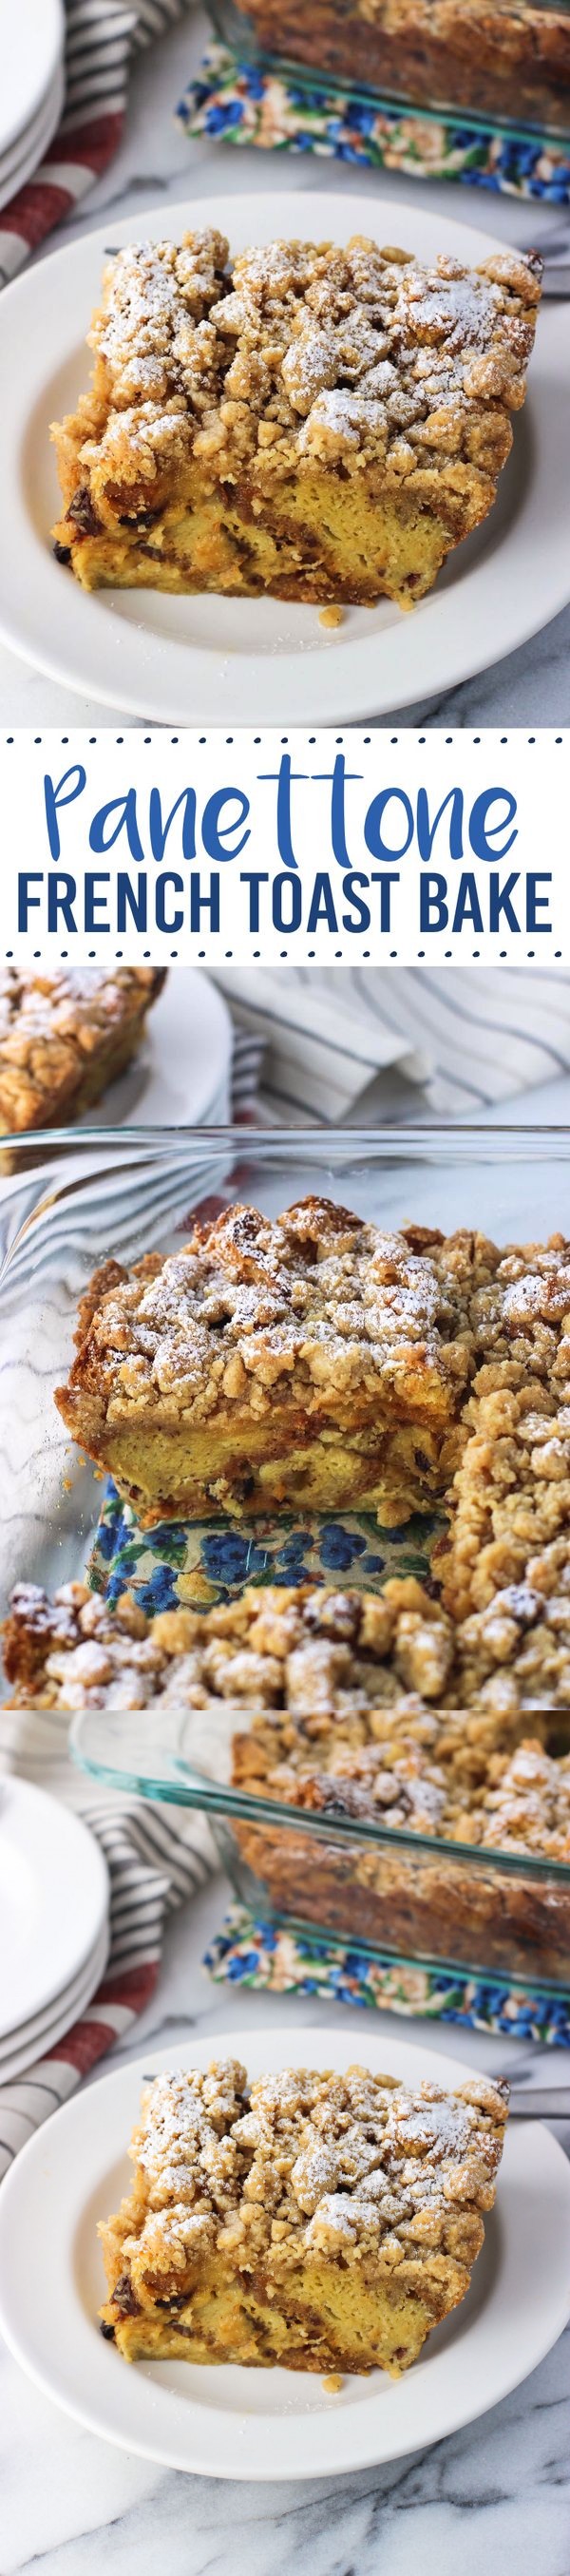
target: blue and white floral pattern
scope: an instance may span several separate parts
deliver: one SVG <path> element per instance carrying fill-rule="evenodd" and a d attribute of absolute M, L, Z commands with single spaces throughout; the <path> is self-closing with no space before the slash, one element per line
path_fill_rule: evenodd
<path fill-rule="evenodd" d="M 254 1530 L 217 1518 L 199 1524 L 165 1523 L 146 1533 L 141 1530 L 130 1507 L 122 1503 L 112 1483 L 108 1484 L 90 1561 L 89 1581 L 112 1602 L 128 1586 L 149 1614 L 183 1603 L 202 1610 L 238 1596 L 246 1584 L 286 1586 L 309 1580 L 314 1583 L 347 1582 L 360 1589 L 374 1589 L 391 1574 L 414 1575 L 432 1590 L 428 1557 L 443 1522 L 433 1517 L 415 1517 L 403 1527 L 380 1531 L 372 1514 L 308 1515 L 299 1521 L 284 1512 L 255 1521 Z"/>

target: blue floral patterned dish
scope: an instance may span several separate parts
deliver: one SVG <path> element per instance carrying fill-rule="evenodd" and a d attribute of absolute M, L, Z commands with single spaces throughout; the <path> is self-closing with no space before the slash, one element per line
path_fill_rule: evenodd
<path fill-rule="evenodd" d="M 371 2010 L 390 2010 L 404 2017 L 418 2016 L 558 2047 L 570 2046 L 570 1996 L 526 1993 L 493 1980 L 488 1982 L 370 1955 L 353 1946 L 329 1941 L 285 1925 L 263 1923 L 238 1904 L 233 1904 L 202 1961 L 214 1982 L 226 1982 L 262 1993 L 295 1993 Z"/>
<path fill-rule="evenodd" d="M 183 1602 L 202 1610 L 238 1595 L 247 1583 L 287 1586 L 309 1580 L 314 1583 L 349 1580 L 352 1587 L 374 1589 L 392 1573 L 415 1576 L 430 1589 L 429 1554 L 444 1522 L 434 1516 L 416 1516 L 403 1527 L 380 1532 L 373 1515 L 353 1513 L 341 1517 L 308 1515 L 299 1523 L 286 1513 L 256 1521 L 253 1532 L 218 1517 L 200 1524 L 166 1523 L 142 1532 L 129 1505 L 123 1505 L 112 1482 L 108 1483 L 90 1560 L 89 1577 L 92 1587 L 114 1601 L 125 1588 L 131 1588 L 149 1615 Z"/>
<path fill-rule="evenodd" d="M 212 44 L 177 108 L 177 116 L 190 136 L 204 135 L 228 143 L 335 158 L 353 165 L 373 165 L 418 178 L 446 179 L 490 192 L 560 204 L 570 201 L 570 150 L 567 144 L 492 130 L 463 119 L 455 125 L 428 112 L 374 103 L 348 91 L 328 90 L 323 82 L 297 84 L 293 78 L 238 59 L 222 44 Z"/>

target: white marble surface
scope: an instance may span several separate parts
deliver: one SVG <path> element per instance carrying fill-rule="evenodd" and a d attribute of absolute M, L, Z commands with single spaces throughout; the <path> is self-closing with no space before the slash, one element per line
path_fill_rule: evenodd
<path fill-rule="evenodd" d="M 202 56 L 208 28 L 202 11 L 191 7 L 187 18 L 137 63 L 132 80 L 128 117 L 121 148 L 104 177 L 91 192 L 82 215 L 64 227 L 68 241 L 101 222 L 107 210 L 121 218 L 131 213 L 137 221 L 146 206 L 190 194 L 214 201 L 216 221 L 220 218 L 222 199 L 244 190 L 265 193 L 274 181 L 281 191 L 320 190 L 343 184 L 343 166 L 309 156 L 271 156 L 255 148 L 236 148 L 207 140 L 189 141 L 173 115 L 175 105 Z M 464 725 L 557 726 L 570 721 L 570 606 L 540 634 L 499 665 L 440 698 L 399 711 L 398 722 Z M 559 234 L 563 209 L 541 209 L 474 189 L 420 182 L 346 166 L 346 185 L 365 196 L 405 196 L 500 234 L 513 246 L 541 242 L 549 230 Z M 121 725 L 132 721 L 119 706 L 112 711 L 28 668 L 0 645 L 0 719 L 2 726 Z M 64 239 L 60 228 L 38 256 L 45 257 Z"/>
<path fill-rule="evenodd" d="M 223 2576 L 458 2576 L 500 2576 L 517 2564 L 523 2576 L 568 2576 L 570 2554 L 570 2329 L 530 2380 L 472 2428 L 397 2463 L 336 2480 L 284 2485 L 233 2484 L 168 2472 L 111 2448 L 72 2423 L 39 2393 L 0 2347 L 0 2490 L 2 2497 L 0 2564 L 3 2576 L 95 2576 L 107 2565 L 121 2576 Z M 307 2030 L 324 2019 L 322 2003 L 262 1997 L 210 1982 L 199 1965 L 204 1948 L 223 1918 L 228 1888 L 216 1879 L 194 1904 L 170 1922 L 159 1988 L 129 2047 L 114 2049 L 112 2062 L 160 2047 L 173 2049 L 194 2030 L 217 2043 L 219 2033 L 279 2022 L 286 2048 L 287 2032 L 301 2021 Z M 449 2052 L 488 2072 L 529 2068 L 529 2050 L 515 2043 L 454 2031 L 449 2033 Z M 566 2053 L 533 2049 L 530 2080 L 565 2081 L 569 2067 Z M 404 2034 L 426 2046 L 442 2047 L 441 2025 L 405 2022 Z M 366 2048 L 362 2014 L 352 2008 L 355 2056 Z M 347 2006 L 329 2004 L 330 2020 L 346 2028 Z M 394 2017 L 385 2014 L 374 2021 L 394 2032 Z M 556 2132 L 570 2147 L 570 2123 Z"/>

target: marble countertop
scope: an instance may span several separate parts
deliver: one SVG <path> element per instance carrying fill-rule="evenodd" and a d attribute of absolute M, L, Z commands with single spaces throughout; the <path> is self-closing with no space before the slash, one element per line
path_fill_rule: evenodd
<path fill-rule="evenodd" d="M 220 201 L 242 191 L 267 192 L 274 178 L 281 191 L 322 190 L 343 182 L 342 168 L 328 159 L 280 153 L 278 161 L 255 147 L 234 148 L 206 139 L 189 141 L 172 113 L 202 56 L 209 29 L 203 12 L 192 6 L 186 19 L 138 60 L 133 73 L 125 132 L 117 155 L 87 199 L 83 213 L 54 234 L 38 257 L 100 224 L 106 211 L 138 220 L 145 207 L 178 199 L 187 192 L 215 201 L 215 219 L 220 219 Z M 398 723 L 474 726 L 562 726 L 570 720 L 570 606 L 545 629 L 499 665 L 438 698 L 398 711 Z M 560 231 L 560 209 L 538 207 L 482 191 L 349 168 L 346 183 L 365 196 L 406 197 L 494 232 L 514 246 L 542 241 L 549 229 Z M 0 709 L 3 728 L 133 723 L 120 707 L 110 710 L 29 668 L 0 645 Z"/>
<path fill-rule="evenodd" d="M 570 2559 L 570 2329 L 527 2383 L 473 2426 L 422 2453 L 338 2480 L 272 2485 L 192 2479 L 136 2459 L 94 2438 L 51 2405 L 0 2347 L 0 2481 L 2 2500 L 1 2576 L 99 2576 L 104 2563 L 121 2576 L 153 2576 L 164 2567 L 170 2576 L 438 2576 L 498 2576 L 517 2563 L 524 2576 L 567 2576 Z M 291 2026 L 322 2024 L 323 2003 L 257 1995 L 211 1983 L 198 1963 L 224 1914 L 228 1888 L 216 1878 L 192 1905 L 170 1920 L 158 1992 L 127 2047 L 119 2045 L 100 2071 L 148 2047 L 173 2049 L 194 2031 L 217 2042 L 219 2033 L 279 2022 L 285 2043 Z M 567 2055 L 453 2029 L 449 2052 L 488 2072 L 532 2068 L 532 2080 L 564 2081 Z M 428 2048 L 442 2048 L 441 2025 L 406 2020 L 404 2034 Z M 362 2014 L 331 2002 L 326 2015 L 344 2027 L 349 2009 L 353 2020 L 355 2056 L 364 2048 Z M 399 2026 L 388 2014 L 377 2017 L 393 2033 Z M 570 2123 L 556 2132 L 570 2149 Z"/>

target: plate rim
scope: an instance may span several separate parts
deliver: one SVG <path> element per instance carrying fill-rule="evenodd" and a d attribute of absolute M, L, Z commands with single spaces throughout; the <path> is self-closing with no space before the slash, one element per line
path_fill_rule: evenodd
<path fill-rule="evenodd" d="M 43 172 L 47 154 L 56 134 L 61 118 L 65 94 L 64 74 L 62 70 L 56 77 L 48 108 L 43 120 L 16 169 L 6 174 L 0 169 L 0 212 L 5 215 L 13 200 L 31 181 L 38 179 Z"/>
<path fill-rule="evenodd" d="M 208 1073 L 204 1080 L 198 1110 L 194 1109 L 185 1122 L 193 1129 L 205 1127 L 209 1122 L 207 1113 L 213 1099 L 218 1097 L 221 1087 L 227 1082 L 231 1090 L 233 1047 L 233 1024 L 227 997 L 214 980 L 208 967 L 188 962 L 177 963 L 175 977 L 167 967 L 167 980 L 150 1013 L 147 1023 L 148 1074 L 141 1102 L 141 1123 L 146 1123 L 148 1110 L 145 1104 L 153 1083 L 161 1079 L 160 1044 L 168 1056 L 170 1043 L 166 1037 L 166 1022 L 174 991 L 182 1010 L 185 993 L 189 1000 L 196 996 L 198 986 L 212 1024 L 208 1042 L 217 1049 L 212 1081 L 212 1063 L 208 1055 Z M 161 1129 L 170 1123 L 162 1111 L 148 1123 Z M 125 1127 L 133 1122 L 126 1120 Z"/>
<path fill-rule="evenodd" d="M 46 78 L 45 65 L 40 80 L 35 81 L 32 93 L 32 106 L 28 110 L 25 124 L 29 125 L 33 116 L 38 113 L 63 56 L 65 35 L 65 22 L 61 0 L 51 0 L 52 22 L 53 31 L 50 51 L 46 58 L 50 64 Z M 25 131 L 18 112 L 7 128 L 1 150 L 8 151 L 12 141 L 17 142 L 20 132 Z M 37 30 L 46 0 L 41 0 L 41 6 L 33 8 L 31 33 L 25 38 L 28 50 L 32 39 L 37 38 Z"/>
<path fill-rule="evenodd" d="M 424 2450 L 476 2421 L 511 2392 L 537 2367 L 563 2331 L 570 2312 L 570 2285 L 562 2265 L 557 2275 L 558 2297 L 554 2327 L 551 2314 L 521 2367 L 515 2356 L 503 2386 L 492 2389 L 474 2409 L 466 2388 L 459 2410 L 454 2407 L 453 2419 L 426 2432 L 420 2423 L 416 2440 L 406 2426 L 403 2439 L 391 2438 L 387 2445 L 374 2436 L 374 2417 L 363 2439 L 357 2440 L 357 2426 L 350 2455 L 338 2457 L 315 2464 L 292 2456 L 280 2462 L 270 2455 L 272 2422 L 282 2422 L 284 2418 L 262 2418 L 267 2425 L 267 2465 L 239 2456 L 239 2440 L 233 2444 L 238 2456 L 220 2456 L 219 2431 L 222 2423 L 231 2446 L 231 2428 L 240 2418 L 221 2408 L 211 2419 L 219 2443 L 215 2459 L 199 2457 L 200 2431 L 203 2439 L 206 2408 L 191 2398 L 190 2406 L 196 2413 L 195 2457 L 183 2459 L 179 2447 L 158 2435 L 139 2434 L 131 2424 L 121 2429 L 110 2401 L 110 2422 L 103 2418 L 97 2399 L 87 2400 L 81 2391 L 56 2386 L 41 2358 L 31 2357 L 26 2338 L 5 2308 L 11 2303 L 4 2270 L 0 2294 L 0 2326 L 12 2355 L 46 2394 L 77 2422 L 114 2446 L 184 2473 L 265 2483 L 344 2475 Z M 353 2033 L 335 2025 L 328 2031 L 325 2026 L 290 2025 L 282 2033 L 273 2024 L 240 2030 L 215 2030 L 205 2039 L 192 2038 L 173 2049 L 153 2048 L 151 2038 L 145 2051 L 105 2075 L 98 2075 L 96 2086 L 78 2088 L 73 2095 L 28 2142 L 10 2168 L 0 2199 L 0 2251 L 4 2215 L 18 2198 L 23 2173 L 49 2146 L 49 2133 L 56 2136 L 65 2120 L 80 2130 L 94 2099 L 99 2092 L 98 2127 L 104 2126 L 109 2150 L 97 2144 L 99 2163 L 106 2154 L 107 2165 L 126 2148 L 128 2132 L 121 2113 L 121 2149 L 116 2145 L 112 2121 L 104 2120 L 110 2085 L 114 2088 L 117 2107 L 144 2079 L 149 2059 L 154 2073 L 172 2063 L 175 2055 L 178 2064 L 206 2064 L 212 2054 L 254 2054 L 259 2065 L 260 2050 L 279 2056 L 282 2062 L 308 2063 L 315 2048 L 322 2065 L 334 2063 L 338 2051 L 341 2065 L 362 2061 L 371 2047 L 373 2060 L 383 2059 L 386 2072 L 398 2071 L 398 2060 L 419 2060 L 424 2074 L 444 2072 L 456 2082 L 478 2072 L 445 2051 L 422 2050 L 416 2043 L 368 2030 L 364 2049 L 353 2056 Z M 543 2122 L 509 2133 L 516 2169 L 533 2150 L 549 2167 L 549 2181 L 556 2169 L 560 2179 L 564 2173 L 565 2196 L 570 2204 L 570 2172 L 564 2151 Z M 73 2274 L 73 2294 L 84 2313 L 76 2276 L 75 2246 L 78 2232 L 94 2197 L 94 2177 L 91 2167 L 86 2177 L 80 2210 L 74 2203 L 70 2217 L 70 2235 L 66 2243 Z M 318 2445 L 319 2416 L 314 2415 L 308 2418 Z M 293 2414 L 290 2420 L 296 2433 L 304 2417 Z M 260 2418 L 251 2418 L 259 2431 Z M 407 2080 L 402 2064 L 402 2082 Z"/>
<path fill-rule="evenodd" d="M 35 609 L 39 562 L 49 560 L 24 502 L 20 453 L 49 377 L 47 357 L 41 379 L 22 387 L 23 415 L 14 412 L 0 433 L 5 453 L 0 488 L 7 490 L 11 513 L 19 509 L 19 575 L 0 612 L 0 634 L 10 650 L 60 684 L 91 693 L 102 706 L 151 722 L 187 722 L 190 699 L 194 724 L 252 724 L 306 724 L 309 697 L 312 723 L 364 722 L 458 685 L 520 647 L 563 608 L 570 595 L 570 524 L 564 541 L 564 519 L 539 542 L 540 519 L 552 490 L 553 459 L 547 448 L 549 419 L 558 474 L 560 465 L 552 366 L 562 381 L 570 367 L 556 306 L 550 303 L 538 319 L 544 356 L 542 395 L 535 356 L 525 416 L 530 440 L 536 418 L 541 428 L 531 484 L 497 548 L 465 569 L 454 589 L 436 588 L 414 613 L 414 634 L 422 637 L 426 611 L 430 620 L 424 648 L 411 655 L 411 618 L 391 622 L 384 634 L 322 637 L 309 656 L 301 645 L 273 657 L 261 633 L 255 650 L 203 649 L 202 642 L 163 638 L 145 629 L 142 657 L 137 623 L 111 616 L 84 649 L 85 628 L 75 614 L 54 622 L 45 596 Z M 435 256 L 436 240 L 474 260 L 506 248 L 496 237 L 451 217 L 388 198 L 377 201 L 338 189 L 329 191 L 202 196 L 144 206 L 129 217 L 94 227 L 41 262 L 43 303 L 65 262 L 68 286 L 56 300 L 67 310 L 72 286 L 93 261 L 99 276 L 110 228 L 119 245 L 151 228 L 156 236 L 175 237 L 185 225 L 227 220 L 251 238 L 264 222 L 276 232 L 286 219 L 288 229 L 346 235 L 359 224 L 381 239 L 392 223 L 417 231 L 419 255 Z M 547 568 L 546 592 L 528 578 L 524 545 L 520 577 L 512 584 L 521 513 L 538 513 L 539 530 L 528 530 L 526 545 Z M 1 308 L 9 328 L 15 296 L 35 300 L 40 264 L 34 263 L 4 291 Z M 51 368 L 64 365 L 75 345 L 75 316 Z M 96 281 L 82 292 L 78 339 L 82 342 Z M 370 678 L 372 640 L 376 642 L 384 672 L 375 690 Z M 20 605 L 28 590 L 22 548 L 30 577 L 35 564 L 31 612 Z M 223 700 L 230 673 L 232 704 L 224 711 Z M 125 663 L 132 644 L 130 677 L 120 669 L 120 657 Z M 255 707 L 264 688 L 268 699 L 259 717 Z M 61 628 L 70 641 L 53 644 Z"/>
<path fill-rule="evenodd" d="M 3 2088 L 17 2082 L 50 2055 L 50 2050 L 68 2035 L 89 2008 L 110 1964 L 110 1925 L 108 1919 L 102 1928 L 89 1960 L 77 1981 L 77 1993 L 71 1995 L 71 2009 L 68 2013 L 69 1996 L 55 1999 L 57 2009 L 48 2008 L 51 2016 L 47 2028 L 36 2033 L 32 2031 L 26 2042 L 25 2025 L 21 2049 L 14 2048 L 13 2054 L 19 2063 L 13 2067 L 0 2058 L 0 2097 Z"/>
<path fill-rule="evenodd" d="M 33 1809 L 37 1801 L 56 1810 L 58 1822 L 64 1817 L 63 1832 L 79 1827 L 86 1859 L 88 1846 L 94 1886 L 99 1885 L 99 1908 L 96 1919 L 96 1933 L 101 1931 L 109 1903 L 109 1872 L 102 1846 L 82 1814 L 39 1784 L 28 1780 L 16 1773 L 10 1773 L 5 1776 L 4 1791 L 15 1792 L 16 1804 L 21 1800 L 23 1809 L 31 1799 Z M 54 1997 L 61 1993 L 61 1974 L 52 1970 L 44 1973 L 44 1979 L 31 2019 L 48 2007 Z M 83 1943 L 76 1961 L 74 1973 L 78 1975 L 91 1956 L 96 1935 L 92 1923 L 87 1944 Z M 14 2025 L 5 2021 L 4 2010 L 0 2006 L 0 2038 L 7 2038 Z M 20 2014 L 16 2027 L 23 2026 Z M 95 1921 L 95 1896 L 92 1915 Z M 0 1816 L 0 1834 L 4 1819 Z M 39 1818 L 39 1806 L 35 1811 Z"/>
<path fill-rule="evenodd" d="M 44 98 L 34 116 L 16 139 L 15 143 L 4 152 L 0 151 L 0 186 L 4 185 L 5 177 L 14 178 L 14 194 L 20 168 L 26 162 L 30 149 L 34 150 L 38 143 L 40 152 L 45 149 L 44 130 L 52 111 L 54 100 L 63 98 L 64 82 L 63 66 L 58 64 L 48 85 Z"/>

